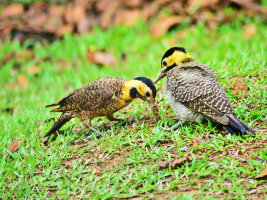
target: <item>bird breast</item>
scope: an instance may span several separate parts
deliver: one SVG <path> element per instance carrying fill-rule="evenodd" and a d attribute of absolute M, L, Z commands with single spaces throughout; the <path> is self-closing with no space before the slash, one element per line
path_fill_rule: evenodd
<path fill-rule="evenodd" d="M 171 91 L 168 89 L 167 82 L 165 82 L 162 89 L 164 93 L 165 97 L 165 98 L 171 106 L 175 114 L 180 120 L 182 122 L 193 122 L 196 120 L 200 122 L 202 122 L 204 118 L 205 119 L 204 115 L 192 111 L 186 107 L 180 102 L 176 100 L 175 99 L 172 95 Z"/>

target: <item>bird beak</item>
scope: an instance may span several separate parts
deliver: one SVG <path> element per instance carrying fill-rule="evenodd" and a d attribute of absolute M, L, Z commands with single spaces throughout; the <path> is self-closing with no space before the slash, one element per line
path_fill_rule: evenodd
<path fill-rule="evenodd" d="M 140 94 L 139 97 L 139 98 L 148 103 L 154 114 L 156 116 L 154 105 L 154 102 L 149 101 L 149 100 Z"/>
<path fill-rule="evenodd" d="M 164 71 L 166 71 L 166 68 L 162 69 L 160 73 L 158 75 L 155 81 L 154 80 L 154 84 L 155 84 L 160 80 L 166 76 L 168 74 Z"/>

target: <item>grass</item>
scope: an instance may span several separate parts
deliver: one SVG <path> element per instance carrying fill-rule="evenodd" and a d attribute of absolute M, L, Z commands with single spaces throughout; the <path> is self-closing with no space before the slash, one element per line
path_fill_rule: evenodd
<path fill-rule="evenodd" d="M 246 199 L 255 198 L 262 194 L 266 196 L 266 181 L 253 179 L 264 169 L 267 157 L 266 140 L 267 86 L 266 63 L 267 28 L 259 18 L 250 19 L 244 18 L 229 24 L 223 25 L 214 30 L 209 30 L 200 22 L 194 27 L 187 27 L 183 31 L 185 38 L 178 38 L 177 28 L 159 39 L 153 39 L 149 34 L 148 28 L 140 22 L 135 28 L 116 27 L 103 31 L 95 27 L 92 33 L 79 36 L 65 35 L 63 40 L 57 40 L 50 44 L 35 42 L 32 50 L 34 54 L 32 58 L 21 56 L 27 48 L 27 43 L 22 46 L 17 41 L 0 43 L 0 87 L 1 109 L 0 122 L 0 158 L 0 198 L 59 199 L 87 198 L 98 199 L 136 197 L 164 199 L 168 196 L 172 199 L 228 199 Z M 185 124 L 176 132 L 164 132 L 158 127 L 173 125 L 177 119 L 165 100 L 159 103 L 159 113 L 163 120 L 156 125 L 151 115 L 151 111 L 145 103 L 133 103 L 127 108 L 117 113 L 118 117 L 127 118 L 135 118 L 140 121 L 130 126 L 111 126 L 106 118 L 94 119 L 94 126 L 109 127 L 113 132 L 99 138 L 86 139 L 87 131 L 73 131 L 72 127 L 80 123 L 78 119 L 72 120 L 61 129 L 65 132 L 46 147 L 40 142 L 54 122 L 42 123 L 52 117 L 58 118 L 59 114 L 51 113 L 44 106 L 56 101 L 79 86 L 79 81 L 84 85 L 100 77 L 107 76 L 115 76 L 131 79 L 140 76 L 145 76 L 154 80 L 160 69 L 160 61 L 164 51 L 173 46 L 183 46 L 197 61 L 207 64 L 215 70 L 223 87 L 228 88 L 227 94 L 239 118 L 257 132 L 256 136 L 249 135 L 242 137 L 228 135 L 217 126 L 208 122 L 204 124 L 195 123 Z M 112 67 L 106 66 L 100 67 L 87 61 L 86 54 L 88 49 L 97 50 L 104 49 L 116 58 L 116 65 Z M 166 160 L 181 158 L 190 155 L 194 158 L 193 163 L 187 163 L 180 168 L 159 170 L 158 165 Z M 244 37 L 243 25 L 255 24 L 257 32 L 250 40 Z M 7 157 L 3 156 L 13 140 L 19 140 L 19 150 Z M 22 73 L 30 83 L 22 88 L 18 83 L 18 77 Z M 27 68 L 37 65 L 42 71 L 34 75 L 28 73 Z M 235 82 L 245 84 L 246 90 L 229 89 Z M 164 97 L 160 90 L 157 98 L 158 102 Z M 186 152 L 180 151 L 185 145 L 190 149 Z M 14 108 L 14 113 L 7 112 L 5 108 Z M 6 62 L 6 55 L 16 55 Z M 127 62 L 120 57 L 124 52 Z"/>

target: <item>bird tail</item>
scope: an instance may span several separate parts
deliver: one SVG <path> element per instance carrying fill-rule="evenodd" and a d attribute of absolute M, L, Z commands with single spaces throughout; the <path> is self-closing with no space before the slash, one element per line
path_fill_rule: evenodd
<path fill-rule="evenodd" d="M 246 130 L 254 134 L 255 134 L 255 132 L 245 124 L 239 120 L 236 116 L 232 115 L 227 115 L 227 116 L 229 119 L 229 125 L 223 125 L 223 128 L 228 132 L 233 135 L 243 135 L 247 134 Z"/>
<path fill-rule="evenodd" d="M 44 137 L 45 137 L 49 136 L 57 131 L 67 122 L 72 118 L 67 117 L 64 112 L 60 117 L 54 124 L 47 133 Z"/>

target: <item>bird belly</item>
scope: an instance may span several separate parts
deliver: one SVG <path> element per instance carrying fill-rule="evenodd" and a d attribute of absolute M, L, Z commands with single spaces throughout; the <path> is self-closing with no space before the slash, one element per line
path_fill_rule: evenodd
<path fill-rule="evenodd" d="M 174 99 L 170 90 L 168 90 L 167 86 L 167 82 L 165 82 L 162 89 L 164 93 L 165 98 L 171 106 L 176 116 L 183 122 L 193 122 L 196 120 L 200 122 L 202 122 L 205 117 L 205 116 L 199 113 L 193 111 L 189 109 L 180 102 Z"/>

